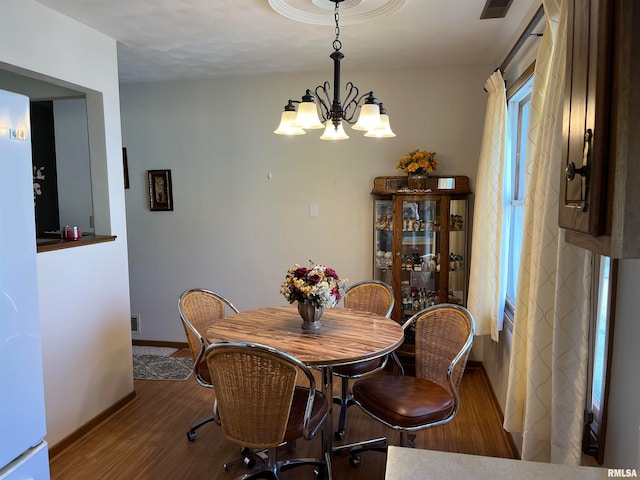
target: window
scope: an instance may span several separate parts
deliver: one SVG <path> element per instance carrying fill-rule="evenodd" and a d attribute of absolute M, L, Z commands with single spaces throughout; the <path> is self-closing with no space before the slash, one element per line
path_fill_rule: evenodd
<path fill-rule="evenodd" d="M 585 410 L 585 428 L 583 436 L 583 452 L 596 458 L 597 462 L 602 464 L 604 455 L 604 442 L 606 426 L 607 386 L 609 377 L 608 354 L 611 343 L 611 335 L 613 320 L 612 306 L 614 301 L 615 291 L 616 261 L 604 256 L 594 255 L 594 273 L 592 288 L 594 301 L 590 323 L 589 341 L 590 355 L 588 369 L 587 399 Z"/>
<path fill-rule="evenodd" d="M 594 319 L 595 326 L 594 331 L 594 351 L 593 374 L 592 401 L 594 414 L 598 417 L 600 412 L 603 398 L 603 382 L 606 369 L 606 357 L 607 329 L 609 314 L 609 296 L 610 266 L 611 262 L 609 257 L 600 257 L 600 260 L 597 314 Z"/>
<path fill-rule="evenodd" d="M 507 112 L 509 128 L 508 133 L 507 161 L 509 164 L 507 170 L 510 174 L 505 180 L 505 187 L 509 189 L 511 199 L 508 211 L 509 219 L 509 256 L 507 270 L 506 305 L 505 312 L 513 320 L 516 298 L 518 277 L 522 245 L 524 214 L 525 166 L 531 95 L 533 80 L 533 76 L 530 71 L 527 78 L 508 99 Z"/>

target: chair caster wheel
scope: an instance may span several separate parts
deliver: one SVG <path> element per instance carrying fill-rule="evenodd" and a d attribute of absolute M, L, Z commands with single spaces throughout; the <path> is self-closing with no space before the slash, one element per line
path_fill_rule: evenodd
<path fill-rule="evenodd" d="M 253 468 L 256 464 L 256 460 L 253 458 L 248 456 L 243 458 L 243 464 L 247 467 L 245 468 L 250 469 Z"/>
<path fill-rule="evenodd" d="M 314 468 L 314 472 L 316 480 L 326 480 L 328 479 L 328 475 L 326 470 L 324 469 L 316 468 L 315 470 Z"/>
<path fill-rule="evenodd" d="M 188 442 L 189 441 L 193 441 L 195 440 L 197 436 L 196 432 L 192 431 L 188 431 L 186 435 L 187 435 Z"/>
<path fill-rule="evenodd" d="M 353 455 L 349 458 L 349 462 L 351 466 L 355 468 L 359 466 L 360 462 L 361 461 L 359 456 L 355 455 Z"/>
<path fill-rule="evenodd" d="M 340 441 L 344 439 L 345 434 L 344 430 L 339 430 L 334 433 L 334 436 L 335 440 Z"/>

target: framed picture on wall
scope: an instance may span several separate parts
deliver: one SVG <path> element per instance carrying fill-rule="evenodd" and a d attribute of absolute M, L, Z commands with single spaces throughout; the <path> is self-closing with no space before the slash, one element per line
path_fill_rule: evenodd
<path fill-rule="evenodd" d="M 171 170 L 148 170 L 150 211 L 172 211 L 173 209 L 172 191 L 171 180 Z"/>

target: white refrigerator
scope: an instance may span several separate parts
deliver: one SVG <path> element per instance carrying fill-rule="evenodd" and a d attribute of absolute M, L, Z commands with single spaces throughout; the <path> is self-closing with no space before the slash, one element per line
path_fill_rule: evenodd
<path fill-rule="evenodd" d="M 47 444 L 43 439 L 46 432 L 41 341 L 39 319 L 34 209 L 29 104 L 28 97 L 0 90 L 0 480 L 46 480 L 50 479 Z"/>

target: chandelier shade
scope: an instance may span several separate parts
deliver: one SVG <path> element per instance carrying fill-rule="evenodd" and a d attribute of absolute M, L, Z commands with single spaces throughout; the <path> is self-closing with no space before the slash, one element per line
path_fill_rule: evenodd
<path fill-rule="evenodd" d="M 357 123 L 351 127 L 355 130 L 360 130 L 369 131 L 382 126 L 380 114 L 380 109 L 378 104 L 373 102 L 369 103 L 369 98 L 366 103 L 360 108 L 360 114 Z M 371 98 L 374 92 L 370 92 Z M 374 101 L 375 97 L 373 97 Z"/>
<path fill-rule="evenodd" d="M 307 90 L 307 94 L 303 97 L 303 101 L 299 103 L 297 114 L 294 122 L 294 126 L 305 129 L 320 129 L 325 127 L 318 117 L 317 106 L 313 100 L 313 96 L 309 90 Z"/>
<path fill-rule="evenodd" d="M 350 138 L 346 133 L 343 126 L 342 122 L 339 122 L 337 126 L 331 122 L 327 121 L 324 133 L 320 138 L 322 140 L 345 140 Z"/>
<path fill-rule="evenodd" d="M 365 137 L 389 138 L 397 136 L 391 129 L 390 125 L 389 118 L 382 104 L 380 104 L 380 114 L 381 126 L 372 129 L 365 133 Z"/>
<path fill-rule="evenodd" d="M 295 111 L 295 107 L 291 104 L 291 108 L 282 112 L 280 124 L 274 133 L 282 135 L 301 135 L 306 134 L 305 130 L 301 128 L 293 125 L 297 116 L 297 112 Z"/>
<path fill-rule="evenodd" d="M 299 135 L 310 129 L 325 129 L 320 139 L 325 140 L 341 140 L 349 138 L 344 129 L 344 123 L 352 125 L 352 129 L 365 132 L 365 137 L 389 138 L 395 136 L 390 127 L 389 118 L 385 110 L 374 95 L 372 90 L 360 96 L 359 89 L 351 82 L 346 82 L 346 96 L 343 104 L 340 95 L 340 63 L 344 56 L 341 51 L 339 20 L 339 4 L 346 0 L 328 0 L 335 4 L 334 10 L 335 28 L 336 36 L 333 42 L 334 50 L 330 56 L 334 63 L 333 94 L 333 99 L 329 94 L 331 87 L 328 81 L 312 90 L 307 89 L 301 100 L 289 100 L 282 113 L 280 125 L 273 133 L 283 135 Z"/>

